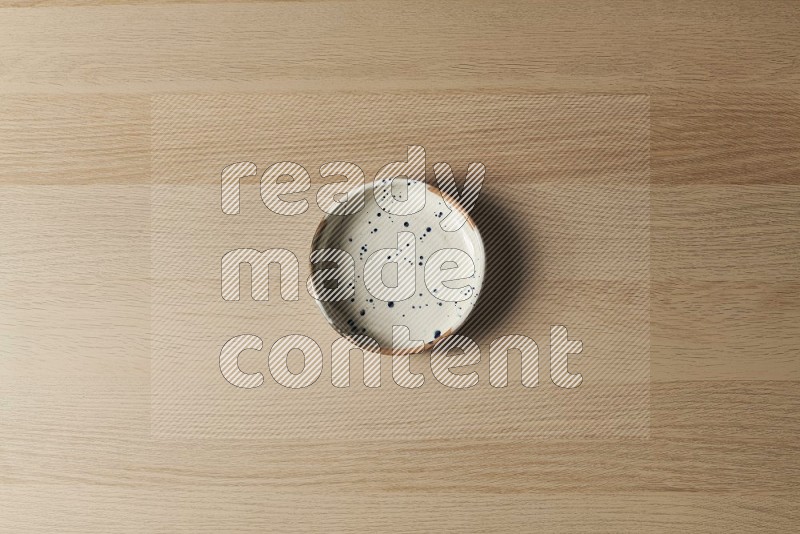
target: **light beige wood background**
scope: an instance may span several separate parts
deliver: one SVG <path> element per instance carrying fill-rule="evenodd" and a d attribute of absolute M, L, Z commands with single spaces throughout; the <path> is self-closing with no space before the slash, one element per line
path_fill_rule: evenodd
<path fill-rule="evenodd" d="M 0 531 L 140 531 L 585 530 L 792 531 L 798 520 L 798 343 L 800 339 L 800 64 L 800 5 L 794 2 L 542 2 L 528 3 L 248 2 L 244 3 L 96 2 L 3 0 L 0 12 L 0 290 Z M 155 441 L 149 433 L 149 198 L 129 192 L 149 182 L 150 95 L 159 92 L 255 92 L 499 91 L 651 94 L 652 332 L 650 441 L 567 440 L 502 442 L 443 440 L 383 442 Z M 120 186 L 113 206 L 80 205 L 76 199 L 106 185 Z"/>

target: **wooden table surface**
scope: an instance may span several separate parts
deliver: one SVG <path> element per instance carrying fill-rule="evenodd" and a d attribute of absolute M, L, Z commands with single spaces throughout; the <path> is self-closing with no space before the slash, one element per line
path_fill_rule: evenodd
<path fill-rule="evenodd" d="M 0 0 L 0 429 L 0 531 L 116 532 L 325 531 L 794 531 L 798 522 L 800 365 L 800 4 L 793 2 L 366 2 L 341 0 L 288 2 L 52 1 Z M 151 434 L 150 266 L 151 96 L 164 93 L 341 94 L 463 94 L 645 94 L 650 96 L 650 430 L 648 439 L 461 439 L 165 440 Z"/>

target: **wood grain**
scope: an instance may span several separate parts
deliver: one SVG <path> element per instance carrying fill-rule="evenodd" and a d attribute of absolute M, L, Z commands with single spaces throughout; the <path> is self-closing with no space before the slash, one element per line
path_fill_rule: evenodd
<path fill-rule="evenodd" d="M 0 49 L 0 357 L 0 530 L 81 532 L 459 530 L 484 531 L 793 531 L 798 520 L 798 387 L 800 204 L 800 7 L 794 2 L 449 2 L 438 4 L 340 1 L 208 3 L 62 1 L 50 2 L 0 1 Z M 164 92 L 223 93 L 570 93 L 649 94 L 651 103 L 651 438 L 646 440 L 416 440 L 380 441 L 312 440 L 161 441 L 150 435 L 149 258 L 150 96 Z M 101 195 L 105 202 L 92 207 L 77 200 Z"/>

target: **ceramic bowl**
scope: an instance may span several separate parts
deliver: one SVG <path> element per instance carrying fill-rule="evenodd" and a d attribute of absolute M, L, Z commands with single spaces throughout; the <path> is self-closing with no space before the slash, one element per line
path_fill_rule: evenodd
<path fill-rule="evenodd" d="M 485 272 L 485 255 L 482 239 L 474 222 L 458 203 L 433 186 L 425 184 L 425 205 L 420 211 L 407 215 L 396 215 L 383 210 L 375 199 L 375 193 L 386 195 L 385 184 L 368 183 L 364 186 L 363 207 L 355 213 L 344 214 L 353 210 L 351 200 L 338 204 L 322 220 L 312 241 L 312 251 L 337 250 L 347 252 L 355 264 L 354 281 L 347 277 L 340 282 L 322 281 L 312 275 L 308 289 L 318 293 L 339 286 L 347 296 L 336 295 L 337 300 L 316 300 L 323 314 L 334 329 L 361 347 L 363 339 L 374 339 L 383 354 L 392 354 L 394 326 L 405 326 L 413 343 L 404 353 L 422 352 L 456 331 L 465 321 L 477 302 Z M 414 291 L 409 297 L 400 299 L 378 298 L 365 282 L 365 265 L 375 273 L 378 260 L 393 264 L 380 269 L 381 279 L 388 287 L 395 286 L 401 271 L 413 281 Z M 431 278 L 436 279 L 436 271 L 455 267 L 455 262 L 442 265 L 441 260 L 452 256 L 453 249 L 467 254 L 474 265 L 474 275 L 456 280 L 441 282 L 450 292 L 431 282 Z M 456 231 L 445 231 L 441 223 L 451 212 L 448 202 L 458 212 L 455 217 L 462 217 L 464 223 Z M 312 273 L 325 267 L 331 273 L 338 264 L 316 261 L 312 253 Z M 407 191 L 408 179 L 395 177 L 389 191 Z M 347 199 L 357 198 L 360 188 L 347 193 Z M 331 258 L 330 254 L 319 252 L 317 259 Z M 405 241 L 398 243 L 398 234 L 402 231 Z M 440 298 L 441 293 L 447 293 L 451 300 Z M 431 271 L 426 285 L 426 270 Z M 456 269 L 454 273 L 464 274 L 464 270 Z M 456 253 L 461 258 L 463 267 L 464 254 Z M 412 265 L 414 274 L 408 274 Z"/>

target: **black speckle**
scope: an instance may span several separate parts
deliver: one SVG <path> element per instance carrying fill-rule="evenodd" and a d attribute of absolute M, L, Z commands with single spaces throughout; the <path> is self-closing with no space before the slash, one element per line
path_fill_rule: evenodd
<path fill-rule="evenodd" d="M 381 217 L 381 213 L 377 213 L 377 216 L 380 217 Z"/>
<path fill-rule="evenodd" d="M 409 227 L 409 223 L 408 222 L 404 222 L 404 227 Z"/>
<path fill-rule="evenodd" d="M 394 303 L 393 301 L 389 301 L 388 303 L 388 307 L 390 307 L 390 308 L 394 307 Z"/>
<path fill-rule="evenodd" d="M 436 330 L 434 334 L 434 338 L 439 338 L 441 336 L 441 332 L 438 330 Z"/>
<path fill-rule="evenodd" d="M 423 262 L 420 261 L 419 264 L 419 266 L 423 266 Z"/>
<path fill-rule="evenodd" d="M 365 315 L 365 310 L 363 309 L 360 311 L 360 315 L 363 316 Z"/>
<path fill-rule="evenodd" d="M 437 303 L 439 304 L 437 305 L 442 306 L 442 303 L 440 302 Z"/>
<path fill-rule="evenodd" d="M 430 232 L 432 231 L 431 227 L 427 227 L 426 230 L 426 232 Z"/>

